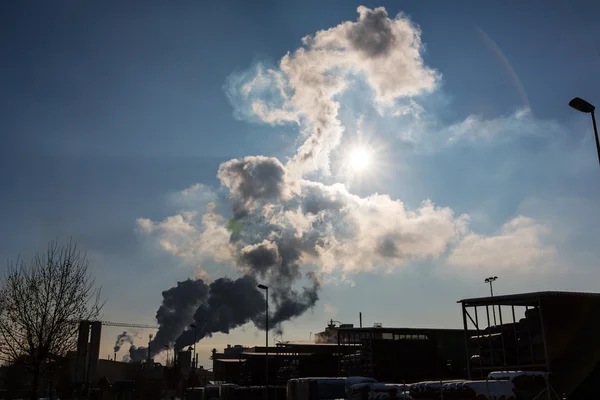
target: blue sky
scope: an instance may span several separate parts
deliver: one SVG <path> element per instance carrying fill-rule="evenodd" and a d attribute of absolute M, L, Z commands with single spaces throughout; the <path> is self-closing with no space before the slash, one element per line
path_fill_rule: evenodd
<path fill-rule="evenodd" d="M 356 323 L 361 310 L 366 323 L 382 322 L 386 325 L 459 327 L 460 319 L 456 299 L 487 294 L 483 279 L 490 274 L 498 275 L 497 293 L 545 289 L 594 291 L 600 275 L 596 269 L 600 177 L 589 118 L 568 108 L 567 103 L 575 95 L 596 103 L 600 85 L 593 77 L 600 64 L 599 30 L 594 23 L 600 7 L 595 1 L 461 2 L 351 2 L 345 1 L 259 1 L 179 2 L 175 5 L 158 2 L 116 2 L 44 4 L 8 3 L 0 4 L 2 62 L 0 66 L 0 182 L 3 194 L 0 198 L 0 255 L 5 259 L 43 249 L 48 240 L 75 238 L 89 256 L 106 299 L 105 319 L 151 323 L 161 299 L 161 292 L 182 279 L 200 274 L 198 264 L 210 277 L 241 274 L 231 261 L 214 262 L 202 248 L 185 257 L 174 255 L 160 243 L 175 239 L 159 225 L 167 218 L 191 211 L 204 214 L 213 199 L 225 221 L 232 215 L 227 202 L 228 188 L 216 177 L 220 164 L 234 158 L 258 155 L 277 157 L 289 172 L 301 170 L 309 182 L 345 183 L 350 195 L 366 199 L 375 193 L 403 201 L 406 212 L 417 211 L 426 199 L 453 212 L 441 225 L 405 225 L 396 212 L 397 203 L 374 202 L 389 211 L 381 220 L 400 218 L 387 228 L 409 231 L 424 243 L 402 250 L 406 257 L 397 256 L 352 267 L 334 248 L 327 254 L 336 260 L 335 268 L 322 257 L 306 259 L 306 268 L 318 271 L 323 284 L 318 304 L 305 315 L 284 324 L 284 339 L 308 339 L 309 333 L 321 330 L 328 318 Z M 339 103 L 338 123 L 344 129 L 340 140 L 324 157 L 330 161 L 331 175 L 320 165 L 309 171 L 287 163 L 312 132 L 305 102 L 291 101 L 286 108 L 273 75 L 290 84 L 292 78 L 279 68 L 281 58 L 303 46 L 302 38 L 358 19 L 357 6 L 386 8 L 390 20 L 408 21 L 422 42 L 417 51 L 423 63 L 410 62 L 390 76 L 377 72 L 386 79 L 419 72 L 396 86 L 385 80 L 379 90 L 391 90 L 396 97 L 382 111 L 368 73 L 342 74 L 347 65 L 336 64 L 327 77 L 342 78 L 346 86 L 330 100 Z M 341 173 L 339 169 L 357 141 L 364 141 L 375 162 L 369 171 Z M 226 336 L 220 334 L 201 343 L 204 350 L 230 343 L 253 344 L 262 336 L 251 324 Z M 281 119 L 267 123 L 251 110 L 256 99 L 302 119 L 300 126 Z M 245 97 L 240 90 L 255 78 L 258 67 L 274 68 L 274 74 Z M 339 244 L 345 237 L 338 226 L 347 218 L 370 226 L 358 207 L 332 222 Z M 157 228 L 148 234 L 140 229 L 138 218 L 149 219 Z M 115 332 L 106 328 L 103 348 L 108 355 Z M 366 246 L 366 234 L 347 244 Z M 201 183 L 187 198 L 181 191 Z M 359 55 L 354 68 L 364 68 Z M 435 77 L 428 82 L 423 67 Z M 195 246 L 196 242 L 185 240 L 180 245 Z M 396 55 L 403 60 L 402 42 Z"/>

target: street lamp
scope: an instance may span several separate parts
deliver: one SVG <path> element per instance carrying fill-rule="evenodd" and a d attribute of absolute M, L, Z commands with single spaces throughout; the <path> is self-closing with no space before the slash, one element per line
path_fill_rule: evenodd
<path fill-rule="evenodd" d="M 576 97 L 569 102 L 569 106 L 578 111 L 585 113 L 590 113 L 592 120 L 594 132 L 597 151 L 599 162 L 600 164 L 600 142 L 598 136 L 598 134 L 595 117 L 595 106 L 580 98 Z"/>
<path fill-rule="evenodd" d="M 195 369 L 196 367 L 196 360 L 195 362 L 196 356 L 196 325 L 194 324 L 190 324 L 189 327 L 193 328 L 194 332 L 194 338 L 193 351 L 192 368 Z"/>
<path fill-rule="evenodd" d="M 266 385 L 265 390 L 265 399 L 268 400 L 268 383 L 269 378 L 268 371 L 268 328 L 269 330 L 268 323 L 268 287 L 260 283 L 257 287 L 260 289 L 265 290 L 265 345 L 266 343 L 265 352 L 265 381 Z"/>
<path fill-rule="evenodd" d="M 485 283 L 489 283 L 491 296 L 492 297 L 494 296 L 493 291 L 493 282 L 499 278 L 496 276 L 492 276 L 494 277 L 489 277 L 485 279 Z M 495 308 L 492 304 L 492 306 L 494 325 L 496 325 L 496 317 L 495 312 Z"/>

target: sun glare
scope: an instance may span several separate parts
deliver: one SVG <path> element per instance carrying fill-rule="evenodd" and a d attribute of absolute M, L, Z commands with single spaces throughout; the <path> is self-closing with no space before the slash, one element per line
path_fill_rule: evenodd
<path fill-rule="evenodd" d="M 360 172 L 364 171 L 368 169 L 372 162 L 372 156 L 370 152 L 367 148 L 362 147 L 358 147 L 351 150 L 348 156 L 348 163 L 351 169 L 356 172 Z"/>

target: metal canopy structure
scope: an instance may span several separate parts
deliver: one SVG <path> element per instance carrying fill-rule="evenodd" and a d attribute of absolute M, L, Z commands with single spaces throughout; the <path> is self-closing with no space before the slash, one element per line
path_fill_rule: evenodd
<path fill-rule="evenodd" d="M 485 297 L 465 299 L 457 301 L 467 307 L 491 305 L 522 306 L 534 306 L 538 304 L 540 300 L 550 298 L 562 298 L 566 297 L 577 298 L 591 298 L 600 299 L 600 293 L 578 292 L 552 291 L 545 291 L 541 292 L 536 292 L 520 294 L 513 294 L 490 297 Z"/>
<path fill-rule="evenodd" d="M 461 300 L 465 335 L 465 346 L 467 353 L 469 378 L 483 378 L 488 372 L 496 370 L 539 370 L 550 372 L 547 354 L 547 346 L 541 310 L 541 298 L 557 292 L 538 292 L 534 293 L 477 298 Z M 515 307 L 525 308 L 524 318 L 517 320 Z M 497 313 L 499 320 L 491 319 L 491 315 Z M 468 332 L 474 328 L 476 333 L 473 337 Z M 507 316 L 506 307 L 510 310 Z M 484 310 L 480 317 L 480 309 Z M 505 311 L 503 315 L 503 306 Z"/>
<path fill-rule="evenodd" d="M 551 374 L 552 386 L 564 393 L 569 394 L 585 381 L 600 362 L 600 342 L 596 339 L 600 333 L 600 293 L 547 291 L 466 299 L 460 300 L 462 311 L 468 375 L 470 379 L 484 378 L 491 371 L 527 370 L 543 371 Z M 498 316 L 497 320 L 493 319 L 494 314 Z"/>

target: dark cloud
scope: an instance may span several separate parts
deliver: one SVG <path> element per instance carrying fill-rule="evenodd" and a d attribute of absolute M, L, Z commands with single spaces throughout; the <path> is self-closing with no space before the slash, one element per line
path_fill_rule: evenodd
<path fill-rule="evenodd" d="M 302 186 L 301 203 L 302 211 L 306 214 L 317 214 L 322 211 L 333 211 L 340 210 L 348 204 L 349 199 L 349 195 L 345 189 L 339 188 L 336 186 L 328 186 L 315 182 L 305 181 Z"/>
<path fill-rule="evenodd" d="M 223 185 L 229 188 L 233 211 L 235 219 L 247 215 L 254 206 L 258 203 L 270 200 L 277 200 L 287 197 L 286 176 L 286 171 L 284 167 L 278 159 L 272 157 L 256 156 L 250 156 L 240 159 L 234 159 L 226 162 L 220 165 L 217 176 L 221 181 Z"/>
<path fill-rule="evenodd" d="M 243 248 L 240 255 L 241 261 L 253 271 L 264 277 L 270 268 L 281 262 L 278 249 L 277 244 L 265 240 L 262 242 L 254 245 L 250 245 Z"/>
<path fill-rule="evenodd" d="M 389 258 L 400 257 L 399 252 L 397 247 L 396 242 L 393 237 L 387 235 L 379 238 L 376 251 L 383 257 Z"/>
<path fill-rule="evenodd" d="M 392 27 L 392 22 L 388 17 L 386 10 L 382 7 L 372 10 L 362 7 L 358 9 L 360 14 L 359 21 L 352 25 L 347 32 L 347 38 L 354 49 L 361 52 L 369 57 L 381 57 L 386 56 L 394 45 L 396 39 Z"/>

